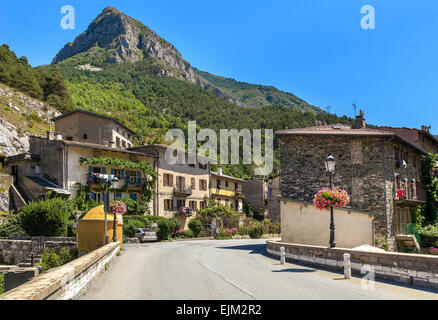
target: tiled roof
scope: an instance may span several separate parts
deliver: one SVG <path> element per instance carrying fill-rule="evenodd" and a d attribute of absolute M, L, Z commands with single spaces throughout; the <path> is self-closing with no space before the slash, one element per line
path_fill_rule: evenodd
<path fill-rule="evenodd" d="M 233 180 L 242 181 L 244 180 L 242 179 L 231 176 L 222 174 L 223 175 L 219 175 L 217 172 L 213 172 L 212 170 L 211 174 L 218 177 L 228 178 Z"/>
<path fill-rule="evenodd" d="M 140 155 L 144 156 L 157 157 L 156 155 L 151 154 L 147 154 L 143 152 L 140 152 L 117 148 L 108 147 L 103 145 L 98 144 L 88 143 L 76 141 L 62 140 L 63 144 L 69 146 L 74 146 L 88 148 L 96 149 L 106 151 L 118 152 L 132 154 Z"/>
<path fill-rule="evenodd" d="M 333 125 L 327 125 L 311 127 L 284 130 L 275 132 L 276 135 L 307 135 L 305 134 L 314 135 L 316 134 L 321 135 L 348 135 L 371 136 L 394 136 L 393 132 L 376 129 L 366 128 L 354 129 L 350 126 L 341 124 L 337 124 Z"/>
<path fill-rule="evenodd" d="M 340 124 L 334 124 L 332 125 L 327 125 L 311 127 L 304 128 L 290 129 L 278 131 L 275 132 L 275 135 L 279 136 L 290 135 L 322 135 L 345 136 L 363 136 L 386 137 L 393 137 L 400 142 L 413 148 L 423 154 L 427 154 L 428 153 L 405 138 L 393 132 L 380 129 L 364 128 L 355 128 L 348 125 Z"/>

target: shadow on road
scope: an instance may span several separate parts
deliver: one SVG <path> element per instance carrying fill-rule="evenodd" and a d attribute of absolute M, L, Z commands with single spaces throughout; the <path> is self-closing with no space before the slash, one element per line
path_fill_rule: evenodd
<path fill-rule="evenodd" d="M 266 255 L 266 244 L 250 244 L 252 245 L 246 245 L 230 246 L 226 246 L 216 247 L 218 249 L 239 250 L 249 251 L 249 254 L 257 254 Z"/>
<path fill-rule="evenodd" d="M 285 272 L 300 273 L 304 273 L 315 272 L 315 270 L 311 269 L 303 269 L 291 268 L 287 268 L 289 269 L 276 270 L 272 270 L 272 272 L 277 272 L 275 273 L 281 272 Z"/>

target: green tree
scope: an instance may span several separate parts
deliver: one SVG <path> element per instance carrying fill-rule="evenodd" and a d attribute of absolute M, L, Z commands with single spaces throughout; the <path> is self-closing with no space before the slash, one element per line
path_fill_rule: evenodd
<path fill-rule="evenodd" d="M 20 214 L 21 223 L 23 228 L 28 235 L 35 236 L 67 236 L 68 227 L 71 222 L 70 219 L 73 214 L 72 209 L 68 202 L 59 198 L 55 198 L 44 201 L 27 203 Z"/>
<path fill-rule="evenodd" d="M 438 177 L 435 176 L 434 172 L 434 168 L 436 164 L 436 160 L 438 155 L 432 154 L 427 155 L 422 158 L 421 165 L 421 172 L 422 176 L 421 181 L 427 197 L 427 202 L 422 208 L 422 214 L 424 218 L 424 225 L 430 225 L 437 223 L 438 211 Z"/>

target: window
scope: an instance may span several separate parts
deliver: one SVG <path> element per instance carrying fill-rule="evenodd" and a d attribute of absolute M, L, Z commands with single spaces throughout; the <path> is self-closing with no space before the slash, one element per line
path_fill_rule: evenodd
<path fill-rule="evenodd" d="M 240 206 L 239 200 L 235 200 L 235 210 L 239 210 Z"/>
<path fill-rule="evenodd" d="M 173 201 L 170 199 L 164 199 L 164 210 L 173 210 Z"/>
<path fill-rule="evenodd" d="M 203 164 L 199 163 L 199 168 L 205 170 L 207 170 L 207 164 Z"/>
<path fill-rule="evenodd" d="M 66 140 L 71 141 L 73 141 L 73 137 L 69 136 L 70 137 L 66 137 Z"/>
<path fill-rule="evenodd" d="M 206 201 L 200 201 L 200 208 L 201 210 L 206 208 Z"/>
<path fill-rule="evenodd" d="M 189 164 L 190 167 L 195 167 L 195 164 Z"/>
<path fill-rule="evenodd" d="M 120 148 L 121 144 L 119 143 L 121 142 L 119 137 L 116 137 L 116 144 L 117 148 Z"/>
<path fill-rule="evenodd" d="M 195 201 L 190 201 L 189 203 L 189 207 L 194 211 L 198 210 L 197 209 L 197 202 Z"/>
<path fill-rule="evenodd" d="M 203 179 L 200 179 L 199 182 L 199 187 L 200 185 L 199 189 L 201 190 L 205 190 L 203 191 L 207 190 L 207 181 Z"/>
<path fill-rule="evenodd" d="M 133 146 L 129 143 L 127 144 L 128 148 L 131 148 Z"/>
<path fill-rule="evenodd" d="M 126 142 L 124 139 L 122 142 L 122 147 L 126 149 Z"/>
<path fill-rule="evenodd" d="M 221 180 L 217 179 L 217 189 L 221 189 Z"/>
<path fill-rule="evenodd" d="M 229 181 L 225 181 L 225 187 L 228 187 L 229 185 Z"/>
<path fill-rule="evenodd" d="M 87 134 L 83 134 L 83 138 L 84 140 L 88 139 L 88 138 Z"/>
<path fill-rule="evenodd" d="M 173 186 L 173 175 L 169 174 L 164 174 L 163 177 L 163 186 Z"/>
<path fill-rule="evenodd" d="M 177 176 L 176 179 L 176 186 L 177 188 L 181 188 L 181 189 L 185 188 L 185 177 Z"/>
<path fill-rule="evenodd" d="M 194 190 L 196 189 L 196 182 L 195 178 L 191 178 L 191 189 Z"/>
<path fill-rule="evenodd" d="M 239 184 L 237 183 L 235 183 L 235 191 L 238 191 L 239 189 Z"/>
<path fill-rule="evenodd" d="M 228 208 L 230 204 L 229 202 L 229 199 L 225 199 L 225 204 Z"/>
<path fill-rule="evenodd" d="M 130 175 L 129 180 L 130 184 L 136 184 L 137 175 L 137 171 L 130 171 Z"/>
<path fill-rule="evenodd" d="M 121 169 L 115 169 L 114 172 L 114 176 L 119 180 L 121 180 Z"/>
<path fill-rule="evenodd" d="M 93 173 L 99 174 L 102 173 L 102 168 L 100 167 L 93 167 Z"/>
<path fill-rule="evenodd" d="M 218 197 L 217 202 L 220 206 L 222 200 L 219 198 Z"/>

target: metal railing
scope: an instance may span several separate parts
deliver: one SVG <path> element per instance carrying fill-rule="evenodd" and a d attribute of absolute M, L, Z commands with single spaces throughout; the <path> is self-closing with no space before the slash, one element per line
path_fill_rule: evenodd
<path fill-rule="evenodd" d="M 421 248 L 421 238 L 414 223 L 401 223 L 399 226 L 399 230 L 398 234 L 401 235 L 412 235 L 416 238 L 417 242 Z"/>

